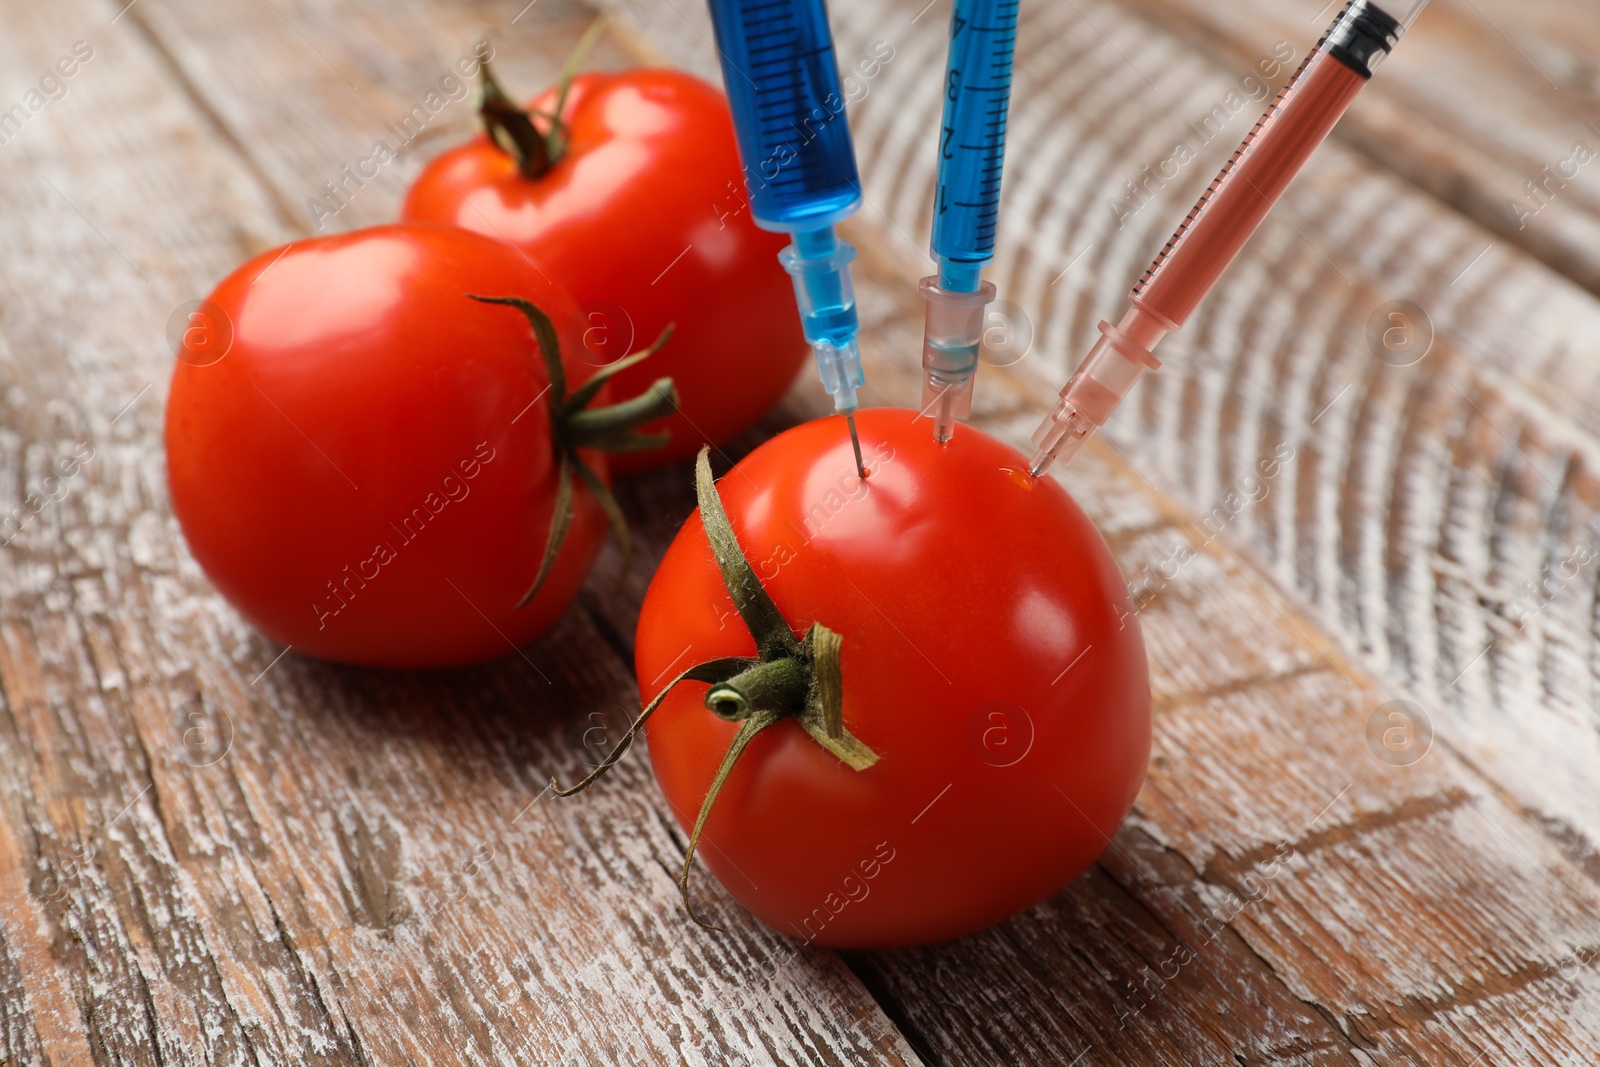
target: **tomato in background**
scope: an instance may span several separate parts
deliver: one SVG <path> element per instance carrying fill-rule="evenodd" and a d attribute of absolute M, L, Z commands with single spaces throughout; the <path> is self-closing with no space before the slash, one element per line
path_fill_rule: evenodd
<path fill-rule="evenodd" d="M 711 808 L 697 854 L 732 895 L 785 935 L 838 947 L 884 947 L 936 941 L 978 930 L 1045 898 L 1082 872 L 1101 853 L 1129 810 L 1143 780 L 1150 751 L 1150 690 L 1142 635 L 1118 568 L 1097 531 L 1057 481 L 1028 479 L 1026 457 L 969 426 L 940 446 L 909 411 L 877 409 L 857 415 L 870 477 L 858 479 L 842 423 L 830 417 L 799 426 L 758 447 L 717 484 L 743 554 L 796 636 L 818 622 L 840 634 L 843 726 L 879 758 L 864 770 L 851 769 L 791 718 L 754 733 Z M 727 592 L 698 510 L 683 527 L 659 567 L 642 608 L 636 643 L 636 674 L 646 703 L 690 664 L 755 653 L 756 644 Z M 707 709 L 708 684 L 684 680 L 667 695 L 646 725 L 653 772 L 682 824 L 690 828 L 738 727 Z"/>
<path fill-rule="evenodd" d="M 568 128 L 558 159 L 537 177 L 525 177 L 516 159 L 486 135 L 444 153 L 427 166 L 408 192 L 401 217 L 410 220 L 445 222 L 507 241 L 531 255 L 581 305 L 585 358 L 603 364 L 651 341 L 670 323 L 676 324 L 675 341 L 645 368 L 619 373 L 614 384 L 620 396 L 640 392 L 656 374 L 669 374 L 679 387 L 681 411 L 648 428 L 671 432 L 665 449 L 615 456 L 614 471 L 637 470 L 692 456 L 705 442 L 721 443 L 756 421 L 782 397 L 807 356 L 790 280 L 776 257 L 788 238 L 757 229 L 748 210 L 731 116 L 723 93 L 690 74 L 664 69 L 638 69 L 615 74 L 585 73 L 573 79 L 562 110 Z M 530 111 L 550 113 L 559 93 L 553 87 L 530 104 Z M 548 133 L 549 122 L 535 118 L 540 133 Z"/>
<path fill-rule="evenodd" d="M 523 297 L 544 309 L 558 325 L 574 322 L 573 301 L 525 256 L 503 244 L 451 226 L 400 225 L 296 242 L 247 261 L 212 292 L 207 310 L 232 330 L 232 342 L 220 359 L 190 360 L 181 347 L 167 405 L 165 437 L 171 502 L 195 558 L 220 592 L 258 629 L 299 652 L 350 663 L 408 667 L 458 664 L 505 655 L 549 627 L 576 593 L 605 534 L 605 518 L 592 491 L 576 486 L 572 521 L 549 579 L 525 608 L 515 608 L 538 572 L 557 493 L 560 459 L 545 398 L 551 384 L 529 321 L 517 309 L 473 300 L 468 294 Z M 574 330 L 558 331 L 573 385 L 595 373 L 579 358 Z M 587 451 L 582 456 L 604 478 L 604 457 Z"/>

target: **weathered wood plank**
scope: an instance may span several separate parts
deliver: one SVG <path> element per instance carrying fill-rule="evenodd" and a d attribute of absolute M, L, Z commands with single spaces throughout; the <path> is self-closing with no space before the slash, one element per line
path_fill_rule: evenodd
<path fill-rule="evenodd" d="M 143 9 L 82 4 L 7 12 L 5 71 L 30 70 L 91 24 L 96 53 L 68 92 L 3 148 L 7 201 L 0 208 L 6 511 L 80 440 L 94 449 L 65 494 L 9 544 L 0 578 L 0 798 L 0 987 L 6 994 L 3 1058 L 19 1062 L 254 1063 L 802 1062 L 917 1061 L 853 975 L 828 953 L 790 958 L 776 935 L 714 904 L 730 936 L 686 939 L 672 878 L 683 844 L 641 767 L 631 764 L 599 803 L 554 805 L 541 796 L 548 775 L 573 776 L 589 715 L 614 714 L 634 692 L 627 668 L 579 612 L 535 648 L 478 671 L 407 675 L 355 671 L 278 655 L 211 591 L 188 556 L 165 499 L 158 408 L 170 362 L 162 332 L 171 307 L 206 290 L 242 256 L 305 230 L 290 205 L 379 130 L 386 109 L 423 92 L 480 28 L 474 15 L 439 6 L 423 17 L 353 8 L 339 15 L 268 4 L 222 12 Z M 552 71 L 588 16 L 571 8 L 534 20 L 524 65 Z M 337 221 L 370 221 L 395 210 L 394 187 L 373 185 Z M 207 47 L 226 68 L 184 65 Z M 364 86 L 335 88 L 335 63 Z"/>
<path fill-rule="evenodd" d="M 1380 846 L 1406 858 L 1402 895 L 1370 900 L 1360 878 L 1326 879 L 1352 859 L 1323 844 L 1302 869 L 1319 879 L 1283 902 L 1283 927 L 1240 921 L 1241 935 L 1298 997 L 1322 998 L 1346 1038 L 1385 1055 L 1472 1059 L 1488 1048 L 1543 1048 L 1572 1063 L 1593 1056 L 1592 1005 L 1568 1024 L 1567 1002 L 1589 980 L 1543 981 L 1596 936 L 1594 885 L 1577 873 L 1594 862 L 1592 678 L 1592 566 L 1586 565 L 1540 618 L 1565 617 L 1549 652 L 1489 651 L 1473 635 L 1504 631 L 1505 589 L 1565 558 L 1592 513 L 1587 473 L 1594 444 L 1596 307 L 1592 297 L 1336 143 L 1329 143 L 1185 334 L 1168 343 L 1167 365 L 1115 421 L 1107 443 L 1184 506 L 1177 517 L 1190 538 L 1239 545 L 1312 605 L 1311 617 L 1280 616 L 1262 577 L 1210 578 L 1196 562 L 1160 591 L 1146 620 L 1158 688 L 1177 709 L 1248 701 L 1253 718 L 1165 714 L 1140 824 L 1199 871 L 1294 835 L 1273 820 L 1298 807 L 1308 819 L 1348 781 L 1353 789 L 1327 817 L 1367 855 Z M 1098 317 L 1106 316 L 1254 115 L 1202 146 L 1178 180 L 1121 204 L 1127 182 L 1168 153 L 1190 110 L 1224 98 L 1239 79 L 1177 40 L 1104 5 L 1060 5 L 1025 14 L 1011 137 L 1030 151 L 1011 157 L 1002 232 L 1011 251 L 996 265 L 1002 293 L 1029 309 L 1039 342 L 1020 373 L 1058 385 Z M 842 57 L 872 35 L 895 41 L 897 57 L 853 113 L 868 202 L 861 227 L 913 277 L 926 229 L 937 96 L 921 74 L 938 64 L 946 10 L 909 4 L 853 5 L 835 12 Z M 1367 747 L 1367 721 L 1393 697 L 1421 698 L 1437 732 L 1439 780 L 1380 764 Z M 899 987 L 870 966 L 913 1032 L 943 1039 L 937 1058 L 981 1057 L 1007 1026 L 978 1038 L 940 1020 L 949 1003 L 911 1004 L 953 966 L 947 953 L 929 949 Z M 1427 361 L 1407 370 L 1380 364 L 1363 337 L 1369 313 L 1390 297 L 1409 297 L 1425 306 L 1440 337 Z M 706 63 L 701 32 L 676 12 L 620 3 L 678 62 Z M 1507 878 L 1557 922 L 1522 930 L 1528 914 L 1499 899 L 1464 917 L 1449 897 Z M 1294 449 L 1264 498 L 1237 509 L 1224 503 L 1279 445 Z M 1172 537 L 1142 561 L 1118 545 L 1126 569 L 1170 559 Z M 1399 951 L 1385 955 L 1357 935 L 1394 929 Z M 1088 497 L 1104 483 L 1077 468 L 1066 477 Z M 1419 907 L 1423 921 L 1398 930 L 1391 907 Z M 1325 969 L 1319 954 L 1339 944 L 1352 964 Z M 1237 621 L 1223 656 L 1214 638 L 1221 618 Z M 1067 1059 L 1085 1046 L 1065 1039 L 1052 1052 Z M 1014 432 L 1028 431 L 1037 411 L 1017 413 Z M 1410 818 L 1426 833 L 1394 837 Z M 983 949 L 952 949 L 970 966 Z M 1218 887 L 1199 884 L 1196 899 L 1215 899 Z M 911 363 L 915 337 L 895 349 Z M 1518 818 L 1528 806 L 1542 835 Z"/>
<path fill-rule="evenodd" d="M 305 226 L 302 201 L 514 6 L 142 7 L 116 69 L 193 172 L 125 137 L 129 92 L 70 95 L 37 121 L 71 115 L 117 148 L 123 191 L 54 145 L 18 140 L 0 173 L 88 181 L 77 218 L 45 186 L 0 212 L 8 437 L 0 438 L 16 496 L 58 450 L 95 442 L 85 481 L 9 549 L 14 571 L 0 585 L 0 989 L 22 991 L 6 1054 L 38 1063 L 61 1033 L 88 1029 L 66 1061 L 564 1062 L 587 1050 L 620 1062 L 675 1060 L 679 1045 L 710 1062 L 1594 1062 L 1597 1047 L 1589 572 L 1552 595 L 1526 626 L 1531 649 L 1503 626 L 1508 591 L 1593 515 L 1594 300 L 1529 259 L 1497 247 L 1451 285 L 1482 243 L 1480 230 L 1332 143 L 1187 333 L 1167 365 L 1067 477 L 1107 533 L 1142 605 L 1158 703 L 1157 752 L 1134 818 L 1099 867 L 1073 887 L 987 934 L 909 953 L 851 956 L 915 1053 L 837 959 L 809 950 L 788 964 L 787 947 L 708 886 L 707 903 L 733 936 L 687 935 L 667 869 L 682 844 L 637 758 L 585 806 L 535 802 L 545 772 L 568 774 L 631 699 L 624 655 L 648 569 L 691 497 L 680 470 L 625 489 L 645 516 L 643 566 L 613 596 L 610 549 L 584 599 L 554 635 L 517 658 L 468 673 L 370 674 L 276 656 L 204 587 L 164 508 L 155 403 L 110 420 L 165 365 L 158 324 L 244 253 Z M 1094 209 L 1168 146 L 1191 102 L 1222 98 L 1234 76 L 1201 49 L 1105 5 L 1053 5 L 1028 15 L 1009 175 L 1002 292 L 1027 309 L 1037 340 L 1014 370 L 985 368 L 979 413 L 1015 439 L 1214 167 L 1209 155 L 1118 226 Z M 876 400 L 914 397 L 920 311 L 908 284 L 921 269 L 946 6 L 866 3 L 836 9 L 841 56 L 865 55 L 877 39 L 896 48 L 854 111 L 870 204 L 856 229 Z M 1406 372 L 1375 364 L 1361 339 L 1365 316 L 1383 297 L 1407 295 L 1428 307 L 1442 336 L 1434 356 Z M 700 7 L 628 4 L 626 38 L 715 77 Z M 1370 747 L 1369 723 L 1395 697 L 1419 700 L 1439 734 L 1424 759 L 1401 767 Z M 199 693 L 228 711 L 235 746 L 221 762 L 193 767 L 170 712 Z M 576 8 L 540 15 L 526 48 L 503 56 L 509 79 L 546 80 L 584 17 Z M 383 219 L 420 149 L 353 198 L 336 225 Z M 1294 447 L 1260 499 L 1235 509 L 1226 495 L 1282 443 Z M 13 41 L 25 61 L 45 52 L 59 15 L 32 11 Z M 603 942 L 587 965 L 562 969 L 543 947 Z M 808 380 L 768 426 L 821 410 Z M 73 286 L 90 285 L 108 310 L 73 315 Z M 175 79 L 209 90 L 204 107 L 171 90 Z M 1474 634 L 1508 637 L 1473 663 Z M 1176 544 L 1199 553 L 1164 577 Z"/>
<path fill-rule="evenodd" d="M 1131 821 L 1095 872 L 1046 903 L 986 934 L 911 952 L 850 955 L 850 961 L 931 1063 L 1064 1062 L 1092 1053 L 1105 1062 L 1278 1062 L 1471 1061 L 1487 1041 L 1533 1041 L 1577 1063 L 1600 1048 L 1562 1021 L 1566 1000 L 1585 987 L 1572 948 L 1600 940 L 1597 891 L 1467 767 L 1441 749 L 1411 767 L 1384 764 L 1369 747 L 1368 720 L 1393 694 L 1314 635 L 1314 628 L 1227 554 L 1203 518 L 1176 512 L 1103 451 L 1085 458 L 1072 476 L 1130 576 L 1149 645 L 1158 718 L 1151 778 Z M 873 353 L 916 341 L 908 291 L 869 269 L 857 273 Z M 677 486 L 624 489 L 635 513 L 663 516 L 636 531 L 642 552 L 652 560 L 693 505 L 686 478 Z M 874 389 L 912 390 L 916 378 L 909 365 L 877 362 Z M 620 632 L 632 632 L 634 595 L 590 604 Z M 1480 882 L 1511 887 L 1461 914 Z M 1196 553 L 1163 582 L 1180 540 Z M 1013 395 L 1018 379 L 988 380 L 992 394 Z M 597 574 L 603 583 L 616 572 L 616 553 L 605 554 Z M 822 397 L 807 383 L 805 407 L 821 411 Z M 1547 979 L 1528 993 L 1518 987 L 1524 973 Z M 1384 893 L 1368 897 L 1368 887 L 1381 876 Z M 1458 1005 L 1453 989 L 1476 990 Z"/>

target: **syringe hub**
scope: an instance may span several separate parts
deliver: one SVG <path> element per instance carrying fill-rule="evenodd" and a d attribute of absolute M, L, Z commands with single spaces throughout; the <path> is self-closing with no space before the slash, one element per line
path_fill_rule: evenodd
<path fill-rule="evenodd" d="M 794 232 L 792 244 L 779 252 L 779 260 L 792 277 L 804 333 L 813 350 L 819 376 L 839 413 L 848 414 L 857 410 L 856 390 L 865 383 L 858 345 L 859 326 L 849 267 L 856 255 L 854 247 L 836 238 L 831 226 L 816 230 Z"/>
<path fill-rule="evenodd" d="M 941 287 L 939 275 L 922 278 L 918 288 L 927 302 L 922 362 L 924 377 L 921 414 L 934 417 L 936 441 L 946 441 L 952 436 L 955 421 L 965 421 L 970 417 L 974 382 L 979 363 L 985 308 L 995 297 L 996 289 L 992 282 L 978 280 L 975 291 L 951 291 Z"/>
<path fill-rule="evenodd" d="M 827 340 L 820 338 L 811 341 L 819 376 L 825 390 L 833 398 L 835 411 L 840 414 L 851 414 L 858 408 L 857 391 L 864 381 L 857 340 L 853 337 L 839 346 Z"/>
<path fill-rule="evenodd" d="M 1136 308 L 1117 327 L 1103 321 L 1099 325 L 1102 335 L 1060 394 L 1060 398 L 1051 413 L 1041 424 L 1032 437 L 1037 449 L 1030 462 L 1030 475 L 1041 476 L 1056 460 L 1069 461 L 1088 437 L 1102 427 L 1145 370 L 1158 368 L 1160 363 L 1138 339 L 1125 332 L 1135 325 L 1145 325 Z M 1151 333 L 1158 340 L 1162 331 L 1157 326 Z"/>

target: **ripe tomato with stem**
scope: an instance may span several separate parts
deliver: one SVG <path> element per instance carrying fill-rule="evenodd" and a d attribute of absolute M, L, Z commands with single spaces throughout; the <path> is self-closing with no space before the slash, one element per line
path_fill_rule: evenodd
<path fill-rule="evenodd" d="M 676 324 L 676 341 L 645 369 L 619 370 L 615 385 L 624 395 L 642 391 L 655 373 L 671 375 L 681 393 L 680 408 L 648 428 L 672 436 L 665 449 L 617 456 L 612 468 L 621 473 L 691 457 L 702 443 L 722 443 L 750 425 L 782 398 L 809 351 L 796 315 L 792 284 L 776 258 L 787 238 L 756 228 L 746 202 L 731 116 L 722 92 L 688 73 L 656 68 L 574 74 L 582 45 L 560 83 L 519 109 L 484 66 L 480 109 L 487 132 L 431 161 L 406 194 L 402 218 L 453 224 L 511 243 L 542 263 L 575 296 L 584 359 L 601 366 L 655 337 L 669 323 Z"/>
<path fill-rule="evenodd" d="M 653 348 L 600 372 L 575 355 L 574 304 L 543 266 L 505 244 L 450 226 L 403 224 L 296 242 L 248 261 L 216 287 L 205 307 L 232 338 L 219 358 L 210 350 L 200 359 L 181 341 L 167 406 L 165 437 L 171 502 L 195 558 L 212 582 L 246 618 L 273 639 L 307 654 L 350 663 L 407 667 L 454 665 L 508 654 L 549 627 L 576 593 L 603 539 L 607 517 L 621 520 L 608 487 L 607 452 L 661 444 L 636 428 L 672 409 L 671 380 L 658 378 L 641 396 L 605 407 L 609 375 L 637 365 Z"/>
<path fill-rule="evenodd" d="M 1029 479 L 1026 456 L 972 428 L 939 445 L 908 411 L 878 409 L 857 415 L 870 475 L 863 481 L 833 419 L 804 424 L 760 446 L 714 485 L 703 453 L 696 481 L 700 508 L 684 525 L 657 570 L 639 617 L 635 667 L 645 711 L 619 747 L 577 789 L 593 783 L 644 723 L 657 782 L 691 839 L 681 882 L 687 905 L 692 859 L 698 855 L 736 899 L 784 934 L 837 947 L 886 947 L 942 940 L 981 929 L 1049 895 L 1083 871 L 1107 846 L 1141 787 L 1150 750 L 1150 690 L 1142 634 L 1114 560 L 1092 524 L 1057 481 Z"/>

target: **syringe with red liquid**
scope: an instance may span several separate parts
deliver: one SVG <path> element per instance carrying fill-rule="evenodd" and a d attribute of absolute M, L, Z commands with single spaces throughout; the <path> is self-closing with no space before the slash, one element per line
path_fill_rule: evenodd
<path fill-rule="evenodd" d="M 1381 62 L 1426 5 L 1427 0 L 1350 0 L 1297 72 L 1250 131 L 1129 294 L 1129 308 L 1118 324 L 1099 323 L 1102 335 L 1062 391 L 1057 405 L 1032 436 L 1037 447 L 1029 471 L 1037 478 L 1055 462 L 1069 462 L 1087 438 L 1101 427 L 1146 369 L 1160 366 L 1152 351 L 1163 336 L 1180 329 L 1270 211 L 1317 146 L 1321 144 Z"/>

